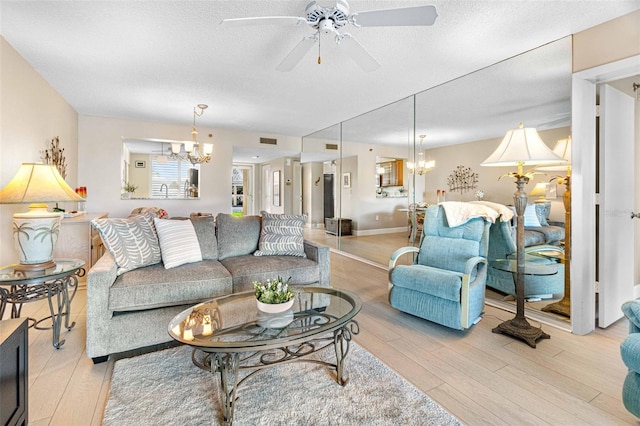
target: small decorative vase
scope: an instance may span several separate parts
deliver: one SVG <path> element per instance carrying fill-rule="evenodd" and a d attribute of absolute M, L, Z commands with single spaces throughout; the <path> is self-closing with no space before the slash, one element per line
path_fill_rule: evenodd
<path fill-rule="evenodd" d="M 289 309 L 293 306 L 294 299 L 287 302 L 276 304 L 269 304 L 261 302 L 256 299 L 258 309 L 263 312 L 268 313 L 278 313 L 283 312 Z"/>

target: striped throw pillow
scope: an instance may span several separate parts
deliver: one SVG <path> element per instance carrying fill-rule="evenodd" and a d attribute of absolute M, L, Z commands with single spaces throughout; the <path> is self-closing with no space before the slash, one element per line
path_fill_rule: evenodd
<path fill-rule="evenodd" d="M 146 213 L 125 218 L 109 218 L 92 220 L 92 224 L 99 233 L 107 249 L 113 257 L 117 265 L 117 275 L 142 267 L 159 263 L 161 259 L 160 247 L 153 223 L 153 217 Z"/>
<path fill-rule="evenodd" d="M 254 256 L 279 255 L 285 255 L 302 257 L 306 257 L 304 249 L 304 228 L 306 221 L 306 215 L 270 214 L 272 213 L 262 212 L 262 221 L 261 232 L 258 246 L 258 250 L 254 252 Z"/>
<path fill-rule="evenodd" d="M 173 268 L 184 264 L 202 261 L 202 256 L 200 247 L 194 227 L 190 220 L 177 220 L 161 219 L 155 218 L 154 221 L 160 245 L 162 259 L 165 269 Z"/>

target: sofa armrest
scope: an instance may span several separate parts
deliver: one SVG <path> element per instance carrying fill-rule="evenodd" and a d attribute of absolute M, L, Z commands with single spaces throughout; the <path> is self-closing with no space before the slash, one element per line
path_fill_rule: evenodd
<path fill-rule="evenodd" d="M 621 357 L 624 363 L 628 369 L 633 371 L 638 374 L 640 374 L 640 332 L 631 334 L 622 342 L 620 347 Z"/>
<path fill-rule="evenodd" d="M 87 331 L 86 352 L 88 357 L 92 358 L 104 355 L 108 345 L 105 341 L 104 330 L 108 328 L 107 323 L 112 316 L 112 312 L 108 310 L 109 294 L 110 288 L 117 278 L 117 266 L 115 260 L 109 252 L 105 252 L 103 256 L 92 266 L 87 275 L 87 314 L 86 327 Z"/>
<path fill-rule="evenodd" d="M 633 300 L 624 303 L 621 308 L 625 316 L 629 322 L 629 333 L 640 333 L 640 300 Z"/>
<path fill-rule="evenodd" d="M 304 248 L 307 258 L 316 262 L 319 266 L 319 281 L 318 285 L 321 287 L 331 287 L 330 278 L 331 278 L 330 259 L 330 251 L 329 247 L 309 240 L 304 240 Z"/>

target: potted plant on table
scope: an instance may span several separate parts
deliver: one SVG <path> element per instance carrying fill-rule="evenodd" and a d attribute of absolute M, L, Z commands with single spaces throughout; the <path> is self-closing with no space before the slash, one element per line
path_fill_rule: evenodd
<path fill-rule="evenodd" d="M 285 283 L 280 276 L 276 279 L 268 280 L 264 283 L 260 282 L 253 282 L 258 309 L 267 313 L 277 313 L 286 311 L 293 305 L 294 299 L 294 295 L 289 288 L 290 277 Z"/>
<path fill-rule="evenodd" d="M 123 197 L 126 198 L 131 198 L 132 194 L 137 190 L 138 186 L 134 185 L 129 182 L 124 181 L 124 184 L 123 189 L 125 192 L 123 193 Z"/>

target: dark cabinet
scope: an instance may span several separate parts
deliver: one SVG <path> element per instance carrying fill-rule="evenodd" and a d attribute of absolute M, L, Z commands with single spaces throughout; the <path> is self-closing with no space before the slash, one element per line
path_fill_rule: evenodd
<path fill-rule="evenodd" d="M 0 321 L 0 425 L 28 425 L 28 351 L 27 318 L 17 318 Z"/>
<path fill-rule="evenodd" d="M 351 235 L 352 233 L 351 227 L 352 223 L 352 219 L 338 218 L 325 218 L 325 225 L 326 233 L 337 235 L 340 229 L 340 235 Z"/>

